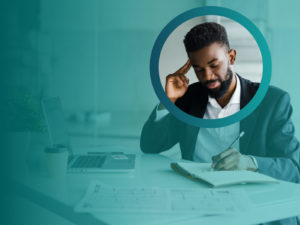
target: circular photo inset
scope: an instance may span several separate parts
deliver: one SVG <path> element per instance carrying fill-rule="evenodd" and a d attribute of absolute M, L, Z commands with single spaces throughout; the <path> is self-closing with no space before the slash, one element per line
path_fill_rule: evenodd
<path fill-rule="evenodd" d="M 166 36 L 166 28 L 161 32 L 165 32 L 164 41 L 161 45 L 157 65 L 158 74 L 153 73 L 153 58 L 154 50 L 152 54 L 151 76 L 154 87 L 163 105 L 178 118 L 193 125 L 208 127 L 215 127 L 228 125 L 232 123 L 237 122 L 253 111 L 260 102 L 264 95 L 269 84 L 270 77 L 270 73 L 263 79 L 263 72 L 267 72 L 263 65 L 263 58 L 269 58 L 266 61 L 270 62 L 268 49 L 263 37 L 257 28 L 249 21 L 249 23 L 257 29 L 254 33 L 260 35 L 260 44 L 253 35 L 253 29 L 251 33 L 240 23 L 230 18 L 219 15 L 203 15 L 187 19 L 177 26 Z M 262 49 L 267 49 L 267 53 L 263 54 Z M 163 97 L 158 93 L 162 93 L 161 88 L 163 89 Z M 158 80 L 161 85 L 156 86 Z M 257 92 L 261 92 L 256 98 Z M 153 79 L 155 75 L 159 77 Z M 265 85 L 260 85 L 262 81 Z M 245 113 L 240 113 L 243 109 Z M 163 39 L 161 34 L 159 38 Z"/>

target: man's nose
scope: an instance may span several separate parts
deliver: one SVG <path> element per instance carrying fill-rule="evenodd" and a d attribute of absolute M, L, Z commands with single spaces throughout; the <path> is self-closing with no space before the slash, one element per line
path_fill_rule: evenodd
<path fill-rule="evenodd" d="M 205 81 L 208 81 L 213 79 L 213 73 L 211 69 L 210 68 L 206 68 L 204 73 L 204 77 Z"/>

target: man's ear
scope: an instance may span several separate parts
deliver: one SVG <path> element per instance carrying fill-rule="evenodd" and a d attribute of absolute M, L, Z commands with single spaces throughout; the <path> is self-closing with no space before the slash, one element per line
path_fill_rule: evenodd
<path fill-rule="evenodd" d="M 235 63 L 236 57 L 236 50 L 234 49 L 230 49 L 228 52 L 229 57 L 230 65 L 233 65 Z"/>

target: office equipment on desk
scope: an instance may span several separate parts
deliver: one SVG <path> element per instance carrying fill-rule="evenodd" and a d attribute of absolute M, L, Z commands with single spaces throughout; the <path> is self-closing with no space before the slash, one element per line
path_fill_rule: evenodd
<path fill-rule="evenodd" d="M 211 168 L 211 164 L 209 163 L 182 162 L 171 162 L 171 168 L 177 172 L 189 178 L 193 179 L 197 179 L 203 181 L 207 183 L 213 187 L 217 187 L 236 184 L 251 183 L 278 183 L 277 179 L 255 172 L 242 170 L 236 171 L 215 171 Z"/>
<path fill-rule="evenodd" d="M 192 188 L 172 188 L 168 189 L 164 188 L 146 187 L 131 187 L 133 188 L 112 187 L 106 186 L 95 180 L 91 182 L 85 195 L 83 198 L 75 207 L 75 212 L 86 212 L 93 213 L 98 212 L 121 213 L 194 213 L 203 215 L 212 214 L 231 214 L 250 209 L 252 205 L 245 192 L 241 190 L 219 190 Z"/>
<path fill-rule="evenodd" d="M 69 151 L 68 168 L 68 172 L 127 172 L 134 171 L 135 165 L 135 154 L 125 154 L 121 152 L 103 152 L 95 154 L 91 153 L 86 154 L 82 155 L 74 155 L 72 149 L 67 129 L 61 103 L 60 98 L 56 97 L 43 100 L 42 104 L 44 115 L 46 119 L 51 144 L 54 146 L 66 146 Z"/>

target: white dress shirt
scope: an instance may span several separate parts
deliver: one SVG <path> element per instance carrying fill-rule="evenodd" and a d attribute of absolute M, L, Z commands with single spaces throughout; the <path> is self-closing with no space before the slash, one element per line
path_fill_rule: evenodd
<path fill-rule="evenodd" d="M 222 108 L 216 100 L 216 99 L 209 96 L 208 97 L 208 102 L 206 110 L 203 118 L 206 119 L 217 119 L 229 116 L 239 111 L 240 109 L 241 86 L 240 83 L 239 78 L 235 75 L 236 79 L 236 86 L 233 94 L 228 104 L 223 108 Z"/>
<path fill-rule="evenodd" d="M 239 122 L 230 125 L 225 127 L 213 128 L 200 128 L 199 131 L 195 147 L 195 150 L 193 158 L 194 161 L 203 162 L 212 162 L 212 156 L 216 155 L 226 150 L 240 133 L 240 126 Z M 208 96 L 208 102 L 207 106 L 203 119 L 217 119 L 229 116 L 239 111 L 240 110 L 240 106 L 241 88 L 239 79 L 235 74 L 236 80 L 236 86 L 233 94 L 228 104 L 223 108 L 219 105 L 215 98 Z M 239 151 L 239 141 L 233 146 Z"/>

